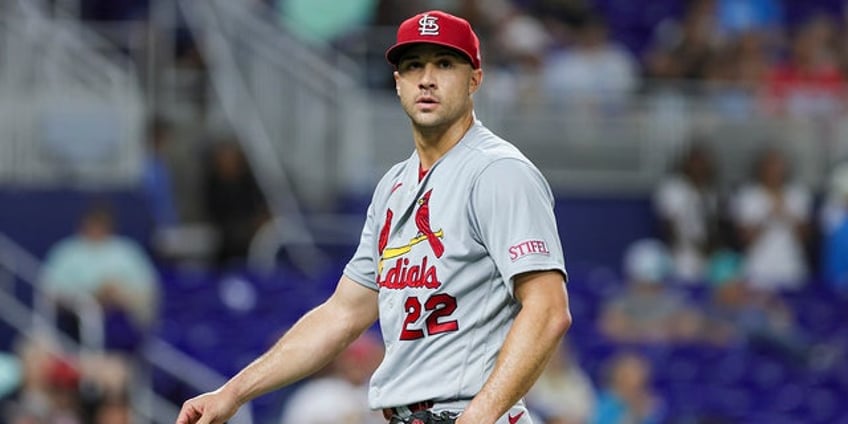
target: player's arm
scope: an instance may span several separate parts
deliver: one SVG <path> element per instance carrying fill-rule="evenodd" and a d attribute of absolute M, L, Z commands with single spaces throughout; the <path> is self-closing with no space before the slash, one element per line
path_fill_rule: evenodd
<path fill-rule="evenodd" d="M 378 317 L 377 292 L 367 288 L 344 276 L 340 280 L 335 292 L 328 300 L 302 317 L 274 346 L 214 392 L 206 393 L 185 402 L 176 422 L 180 424 L 198 423 L 203 424 L 223 423 L 234 414 L 241 405 L 258 396 L 301 379 L 321 369 L 373 324 Z"/>
<path fill-rule="evenodd" d="M 556 347 L 571 324 L 571 317 L 568 305 L 568 299 L 562 274 L 557 271 L 540 271 L 521 274 L 515 277 L 515 296 L 522 306 L 508 334 L 493 371 L 486 383 L 459 418 L 456 424 L 492 424 L 524 396 L 538 378 Z"/>

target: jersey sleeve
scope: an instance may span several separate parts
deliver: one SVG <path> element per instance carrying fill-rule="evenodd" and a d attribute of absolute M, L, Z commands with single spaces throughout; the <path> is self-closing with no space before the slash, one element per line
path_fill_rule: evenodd
<path fill-rule="evenodd" d="M 378 290 L 376 282 L 376 266 L 374 262 L 374 253 L 376 249 L 376 236 L 374 212 L 373 202 L 369 205 L 366 217 L 366 221 L 362 230 L 359 244 L 353 256 L 342 271 L 344 275 L 361 285 L 374 290 Z"/>
<path fill-rule="evenodd" d="M 512 291 L 512 279 L 523 272 L 553 270 L 560 271 L 567 280 L 563 251 L 559 237 L 553 207 L 553 196 L 547 183 L 539 171 L 530 164 L 517 159 L 502 159 L 494 162 L 481 172 L 472 189 L 470 206 L 471 220 L 481 243 L 485 246 L 503 278 Z"/>

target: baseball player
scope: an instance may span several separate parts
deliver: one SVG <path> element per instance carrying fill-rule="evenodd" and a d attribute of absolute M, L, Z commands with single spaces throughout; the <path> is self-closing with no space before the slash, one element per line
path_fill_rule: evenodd
<path fill-rule="evenodd" d="M 385 54 L 395 69 L 394 76 L 401 105 L 411 120 L 415 150 L 408 159 L 392 167 L 378 183 L 370 205 L 358 248 L 343 273 L 332 297 L 299 320 L 272 348 L 217 390 L 185 402 L 176 423 L 221 423 L 252 398 L 305 377 L 324 366 L 379 318 L 386 350 L 383 361 L 370 380 L 369 407 L 382 411 L 389 423 L 527 424 L 532 422 L 521 398 L 535 381 L 570 324 L 563 254 L 557 231 L 550 188 L 538 169 L 511 144 L 498 137 L 474 118 L 472 97 L 483 81 L 478 38 L 467 21 L 439 10 L 414 15 L 399 26 L 396 43 Z"/>

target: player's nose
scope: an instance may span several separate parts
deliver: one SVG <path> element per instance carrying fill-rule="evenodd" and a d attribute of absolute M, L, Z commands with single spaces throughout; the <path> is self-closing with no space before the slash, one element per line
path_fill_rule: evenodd
<path fill-rule="evenodd" d="M 428 63 L 424 65 L 421 75 L 420 73 L 419 87 L 423 89 L 434 88 L 436 84 L 435 75 L 435 65 L 431 63 Z"/>

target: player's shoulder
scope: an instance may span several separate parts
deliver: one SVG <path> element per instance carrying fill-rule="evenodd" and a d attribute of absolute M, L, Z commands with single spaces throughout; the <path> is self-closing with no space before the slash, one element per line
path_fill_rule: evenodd
<path fill-rule="evenodd" d="M 474 166 L 481 171 L 496 162 L 504 160 L 511 159 L 532 166 L 531 162 L 515 145 L 501 137 L 477 121 L 472 127 L 461 146 L 467 150 L 469 165 Z"/>

